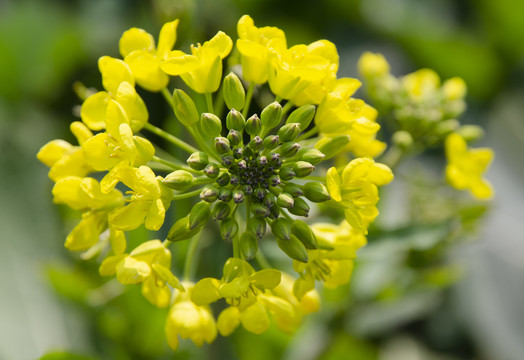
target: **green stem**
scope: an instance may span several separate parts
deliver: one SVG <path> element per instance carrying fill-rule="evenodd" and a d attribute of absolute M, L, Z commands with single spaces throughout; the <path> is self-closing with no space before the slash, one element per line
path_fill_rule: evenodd
<path fill-rule="evenodd" d="M 189 198 L 197 195 L 201 193 L 202 189 L 200 187 L 199 189 L 186 193 L 178 194 L 174 194 L 172 198 L 172 201 L 174 201 Z"/>
<path fill-rule="evenodd" d="M 172 95 L 168 89 L 166 88 L 164 88 L 161 90 L 162 94 L 171 107 L 172 108 L 174 109 L 174 104 L 173 100 Z"/>
<path fill-rule="evenodd" d="M 308 176 L 304 179 L 309 180 L 313 180 L 325 182 L 326 181 L 326 177 L 324 176 Z"/>
<path fill-rule="evenodd" d="M 283 209 L 281 209 L 280 213 L 287 219 L 291 221 L 294 221 L 292 217 Z"/>
<path fill-rule="evenodd" d="M 161 137 L 170 142 L 174 145 L 191 154 L 199 150 L 190 145 L 177 137 L 173 135 L 168 133 L 162 129 L 155 126 L 149 123 L 144 124 L 144 129 L 145 129 Z"/>
<path fill-rule="evenodd" d="M 249 84 L 246 96 L 245 104 L 242 113 L 245 119 L 246 118 L 248 114 L 250 105 L 256 84 L 252 82 Z"/>
<path fill-rule="evenodd" d="M 317 134 L 319 131 L 318 127 L 316 126 L 314 126 L 314 127 L 305 133 L 303 134 L 296 140 L 297 142 L 303 140 L 307 139 L 313 135 Z"/>
<path fill-rule="evenodd" d="M 276 96 L 275 99 L 275 101 L 280 103 L 282 101 L 282 97 L 280 96 Z"/>
<path fill-rule="evenodd" d="M 233 257 L 238 258 L 240 258 L 240 252 L 238 243 L 239 237 L 237 234 L 232 240 L 233 246 Z"/>
<path fill-rule="evenodd" d="M 259 248 L 255 256 L 255 258 L 258 263 L 261 267 L 265 269 L 269 269 L 273 268 L 263 253 L 260 248 Z"/>
<path fill-rule="evenodd" d="M 198 246 L 202 235 L 202 231 L 200 233 L 192 237 L 189 243 L 185 261 L 184 266 L 184 281 L 188 281 L 192 279 L 194 274 L 194 268 L 193 264 L 197 262 L 199 257 L 197 252 Z"/>
<path fill-rule="evenodd" d="M 166 166 L 176 170 L 183 170 L 188 171 L 194 173 L 201 173 L 198 171 L 194 170 L 188 166 L 174 163 L 170 161 L 161 158 L 157 156 L 153 156 L 152 160 Z"/>
<path fill-rule="evenodd" d="M 214 114 L 214 110 L 213 106 L 212 95 L 211 93 L 205 93 L 205 96 L 207 107 L 208 112 Z"/>
<path fill-rule="evenodd" d="M 196 123 L 191 126 L 192 127 L 187 127 L 188 130 L 200 148 L 204 150 L 216 160 L 221 164 L 221 160 L 216 153 L 213 148 L 210 147 L 206 142 L 204 138 L 200 132 Z"/>
<path fill-rule="evenodd" d="M 284 106 L 282 110 L 282 116 L 285 116 L 287 113 L 294 105 L 292 101 L 288 101 Z"/>

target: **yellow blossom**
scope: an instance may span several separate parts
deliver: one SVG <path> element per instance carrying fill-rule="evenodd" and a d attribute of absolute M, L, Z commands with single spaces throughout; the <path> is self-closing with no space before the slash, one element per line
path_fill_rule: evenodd
<path fill-rule="evenodd" d="M 446 138 L 445 145 L 445 150 L 448 163 L 446 170 L 446 177 L 449 183 L 454 187 L 460 190 L 470 190 L 471 194 L 478 199 L 484 200 L 489 199 L 493 196 L 493 190 L 491 184 L 481 176 L 487 169 L 493 158 L 494 154 L 492 150 L 487 148 L 468 149 L 466 142 L 458 133 L 452 133 Z"/>
<path fill-rule="evenodd" d="M 211 93 L 217 91 L 220 84 L 222 73 L 222 61 L 230 52 L 233 44 L 231 38 L 224 33 L 220 31 L 210 40 L 201 45 L 191 45 L 191 55 L 178 50 L 170 51 L 161 63 L 161 69 L 168 74 L 180 76 L 187 85 L 195 91 L 199 93 Z"/>
<path fill-rule="evenodd" d="M 423 101 L 426 99 L 430 99 L 436 95 L 440 85 L 440 78 L 436 72 L 430 69 L 421 69 L 404 76 L 401 80 L 402 87 L 413 101 Z"/>
<path fill-rule="evenodd" d="M 359 73 L 366 77 L 380 77 L 390 74 L 390 69 L 389 64 L 383 55 L 378 53 L 365 52 L 359 59 L 358 64 Z"/>
<path fill-rule="evenodd" d="M 119 43 L 120 52 L 124 59 L 125 63 L 129 65 L 136 81 L 141 87 L 153 92 L 159 91 L 166 87 L 169 81 L 169 77 L 160 68 L 161 59 L 162 61 L 172 49 L 176 41 L 177 33 L 177 28 L 179 19 L 164 24 L 160 32 L 158 47 L 156 48 L 153 36 L 142 29 L 136 28 L 132 28 L 124 32 Z"/>
<path fill-rule="evenodd" d="M 242 76 L 245 81 L 252 82 L 256 84 L 261 84 L 267 82 L 270 69 L 270 63 L 269 50 L 267 45 L 270 40 L 275 38 L 280 39 L 285 43 L 286 39 L 283 31 L 275 27 L 263 27 L 259 28 L 255 26 L 252 17 L 245 15 L 239 19 L 237 26 L 237 30 L 239 38 L 235 44 L 241 56 Z"/>
<path fill-rule="evenodd" d="M 393 180 L 393 175 L 390 169 L 385 165 L 379 163 L 375 163 L 372 159 L 366 158 L 357 158 L 348 163 L 340 174 L 335 167 L 329 169 L 326 176 L 327 187 L 331 198 L 345 209 L 345 216 L 347 221 L 354 230 L 366 234 L 368 225 L 373 221 L 378 214 L 376 206 L 379 199 L 378 191 L 378 187 L 387 184 Z"/>

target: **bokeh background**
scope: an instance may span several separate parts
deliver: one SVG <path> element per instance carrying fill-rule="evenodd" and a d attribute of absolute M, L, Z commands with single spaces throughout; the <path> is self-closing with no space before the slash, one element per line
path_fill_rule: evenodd
<path fill-rule="evenodd" d="M 55 350 L 55 358 L 74 359 L 268 358 L 303 359 L 378 359 L 385 360 L 468 359 L 521 360 L 524 353 L 524 151 L 524 2 L 520 0 L 392 0 L 287 0 L 61 0 L 0 0 L 0 360 L 35 359 Z M 123 31 L 135 25 L 157 35 L 163 21 L 181 18 L 177 48 L 187 50 L 190 42 L 205 41 L 221 29 L 236 39 L 236 23 L 242 14 L 250 14 L 258 25 L 275 25 L 286 31 L 289 44 L 308 43 L 324 37 L 336 43 L 341 59 L 339 75 L 357 77 L 356 62 L 363 51 L 382 52 L 390 62 L 396 76 L 424 67 L 434 68 L 443 78 L 462 76 L 468 85 L 468 109 L 461 121 L 485 127 L 486 135 L 480 144 L 494 148 L 497 155 L 488 175 L 497 195 L 470 239 L 450 248 L 446 255 L 463 269 L 461 279 L 441 291 L 394 304 L 362 310 L 366 316 L 346 315 L 352 300 L 338 293 L 329 293 L 325 311 L 310 318 L 294 337 L 272 330 L 260 337 L 239 330 L 229 339 L 217 339 L 214 345 L 198 349 L 186 342 L 175 355 L 166 348 L 163 330 L 165 312 L 154 309 L 133 289 L 122 296 L 108 294 L 93 265 L 80 263 L 63 248 L 63 241 L 73 218 L 50 202 L 52 183 L 47 177 L 47 168 L 34 158 L 41 145 L 54 138 L 72 139 L 68 129 L 80 103 L 73 91 L 73 83 L 78 80 L 89 86 L 101 86 L 96 61 L 102 55 L 118 56 L 118 40 Z M 384 223 L 399 221 L 388 210 L 406 205 L 392 194 L 384 212 Z M 376 262 L 387 263 L 390 248 L 384 247 Z M 380 282 L 384 269 L 365 281 Z"/>

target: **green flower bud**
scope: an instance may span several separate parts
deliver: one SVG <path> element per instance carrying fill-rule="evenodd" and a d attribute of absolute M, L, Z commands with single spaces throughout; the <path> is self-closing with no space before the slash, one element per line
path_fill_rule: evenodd
<path fill-rule="evenodd" d="M 303 131 L 307 128 L 313 119 L 315 114 L 315 105 L 304 105 L 294 110 L 289 116 L 286 121 L 287 124 L 292 123 L 300 123 L 300 130 Z"/>
<path fill-rule="evenodd" d="M 235 130 L 239 132 L 243 132 L 246 122 L 242 114 L 238 111 L 234 109 L 231 109 L 231 110 L 226 117 L 226 124 L 228 129 L 231 130 Z"/>
<path fill-rule="evenodd" d="M 408 132 L 403 130 L 400 130 L 393 133 L 392 138 L 391 137 L 393 143 L 399 148 L 403 150 L 405 150 L 409 148 L 413 145 L 413 139 L 412 135 Z"/>
<path fill-rule="evenodd" d="M 296 174 L 293 170 L 291 166 L 283 166 L 279 171 L 279 176 L 282 180 L 287 181 L 291 180 L 292 179 L 296 176 Z"/>
<path fill-rule="evenodd" d="M 261 150 L 263 145 L 263 140 L 257 135 L 258 136 L 254 136 L 248 145 L 253 151 L 257 152 Z"/>
<path fill-rule="evenodd" d="M 244 194 L 240 189 L 239 191 L 238 189 L 233 191 L 233 201 L 238 204 L 244 201 Z"/>
<path fill-rule="evenodd" d="M 301 150 L 299 153 L 299 158 L 300 156 L 301 160 L 306 161 L 314 165 L 315 165 L 321 162 L 326 157 L 322 152 L 317 149 L 303 149 L 304 151 Z"/>
<path fill-rule="evenodd" d="M 273 193 L 269 192 L 264 196 L 263 200 L 263 204 L 268 208 L 272 208 L 277 201 L 277 198 Z"/>
<path fill-rule="evenodd" d="M 270 214 L 268 216 L 269 219 L 275 220 L 279 218 L 280 214 L 280 207 L 276 206 L 274 206 L 270 208 Z"/>
<path fill-rule="evenodd" d="M 228 202 L 232 199 L 233 194 L 231 190 L 227 188 L 223 188 L 219 190 L 219 192 L 218 199 L 222 201 L 227 203 Z"/>
<path fill-rule="evenodd" d="M 278 205 L 285 208 L 289 208 L 293 207 L 294 203 L 294 200 L 292 196 L 286 193 L 282 193 L 278 196 L 277 201 L 277 205 Z"/>
<path fill-rule="evenodd" d="M 270 212 L 268 208 L 265 206 L 261 204 L 252 204 L 250 208 L 252 213 L 256 216 L 264 217 L 264 218 L 268 216 Z"/>
<path fill-rule="evenodd" d="M 230 144 L 228 139 L 224 137 L 215 137 L 214 142 L 214 147 L 218 154 L 225 154 L 231 152 L 231 149 Z"/>
<path fill-rule="evenodd" d="M 242 141 L 242 137 L 239 131 L 235 130 L 236 129 L 231 129 L 228 134 L 227 137 L 227 138 L 229 141 L 231 146 L 235 146 L 240 144 Z"/>
<path fill-rule="evenodd" d="M 211 179 L 215 179 L 218 177 L 220 170 L 220 166 L 214 163 L 209 163 L 203 171 L 206 176 Z"/>
<path fill-rule="evenodd" d="M 261 119 L 262 125 L 264 129 L 269 130 L 278 126 L 281 120 L 282 116 L 282 106 L 277 102 L 273 102 L 267 106 L 263 109 L 261 115 Z"/>
<path fill-rule="evenodd" d="M 344 149 L 345 146 L 349 143 L 350 139 L 349 135 L 340 135 L 330 138 L 324 138 L 318 141 L 315 147 L 325 155 L 324 159 L 328 159 L 334 156 Z"/>
<path fill-rule="evenodd" d="M 248 118 L 245 124 L 245 129 L 247 133 L 251 136 L 254 136 L 259 134 L 262 126 L 261 121 L 257 114 L 255 114 Z"/>
<path fill-rule="evenodd" d="M 175 115 L 180 122 L 187 127 L 191 127 L 193 124 L 197 123 L 199 119 L 199 115 L 195 105 L 192 99 L 183 90 L 179 89 L 175 89 L 173 93 L 173 97 L 174 111 Z"/>
<path fill-rule="evenodd" d="M 438 135 L 442 136 L 446 136 L 452 132 L 457 131 L 460 127 L 460 123 L 455 119 L 448 119 L 437 124 L 435 131 Z"/>
<path fill-rule="evenodd" d="M 308 162 L 302 161 L 297 161 L 293 166 L 293 170 L 296 174 L 297 177 L 302 178 L 307 176 L 311 174 L 315 169 L 313 165 Z"/>
<path fill-rule="evenodd" d="M 220 119 L 216 115 L 209 113 L 203 113 L 200 118 L 200 122 L 199 123 L 202 133 L 210 139 L 212 139 L 220 135 L 222 128 L 222 123 Z"/>
<path fill-rule="evenodd" d="M 271 186 L 275 187 L 282 183 L 279 176 L 277 175 L 273 175 L 268 179 L 270 186 Z"/>
<path fill-rule="evenodd" d="M 279 136 L 277 135 L 268 135 L 270 136 L 266 136 L 263 143 L 265 149 L 267 150 L 271 150 L 276 148 L 280 142 Z"/>
<path fill-rule="evenodd" d="M 300 132 L 300 124 L 296 123 L 288 123 L 280 128 L 278 131 L 278 134 L 280 141 L 285 142 L 294 141 L 297 137 Z"/>
<path fill-rule="evenodd" d="M 189 158 L 187 159 L 187 163 L 192 169 L 200 171 L 204 169 L 208 164 L 208 156 L 206 153 L 202 152 L 196 152 L 192 154 L 191 154 Z"/>
<path fill-rule="evenodd" d="M 258 245 L 257 238 L 250 232 L 244 232 L 240 237 L 238 244 L 239 245 L 239 249 L 245 260 L 250 260 L 254 257 L 258 249 Z"/>
<path fill-rule="evenodd" d="M 277 239 L 288 240 L 290 240 L 291 234 L 291 221 L 286 219 L 282 217 L 279 217 L 271 223 L 270 227 L 271 225 L 272 232 Z"/>
<path fill-rule="evenodd" d="M 484 136 L 484 131 L 480 126 L 474 125 L 462 125 L 457 132 L 468 142 L 476 141 Z"/>
<path fill-rule="evenodd" d="M 237 235 L 239 227 L 237 222 L 234 218 L 228 217 L 223 220 L 220 225 L 220 232 L 221 236 L 224 240 L 228 241 L 235 237 Z"/>
<path fill-rule="evenodd" d="M 302 189 L 299 185 L 291 183 L 287 183 L 283 188 L 283 191 L 289 194 L 293 197 L 296 198 L 301 196 L 304 194 Z"/>
<path fill-rule="evenodd" d="M 167 175 L 164 179 L 163 182 L 166 186 L 172 189 L 179 191 L 183 191 L 189 189 L 193 184 L 194 178 L 192 174 L 187 171 L 183 170 L 176 170 Z"/>
<path fill-rule="evenodd" d="M 309 213 L 310 208 L 306 201 L 299 197 L 294 199 L 294 203 L 293 207 L 288 209 L 291 213 L 295 215 L 307 217 Z"/>
<path fill-rule="evenodd" d="M 281 193 L 283 192 L 282 188 L 277 186 L 272 186 L 270 187 L 269 188 L 270 192 L 276 196 L 277 196 Z M 276 197 L 275 200 L 276 202 Z"/>
<path fill-rule="evenodd" d="M 266 229 L 266 222 L 264 218 L 260 217 L 254 217 L 249 220 L 248 226 L 249 230 L 250 231 L 259 239 L 260 239 L 265 235 Z"/>
<path fill-rule="evenodd" d="M 277 238 L 277 244 L 284 253 L 293 259 L 304 263 L 308 263 L 308 256 L 307 251 L 305 247 L 296 236 L 292 235 L 289 240 L 285 240 Z"/>
<path fill-rule="evenodd" d="M 317 203 L 326 201 L 331 199 L 331 198 L 327 189 L 326 186 L 321 183 L 317 182 L 307 182 L 303 187 L 303 191 L 306 198 L 311 201 Z"/>
<path fill-rule="evenodd" d="M 280 153 L 281 153 L 283 157 L 291 157 L 295 155 L 298 151 L 300 148 L 300 144 L 296 143 L 289 142 L 283 143 L 280 149 Z"/>
<path fill-rule="evenodd" d="M 243 86 L 239 78 L 235 74 L 231 72 L 224 78 L 223 85 L 223 96 L 227 106 L 231 109 L 235 108 L 241 111 L 244 106 L 245 100 L 245 91 Z"/>
<path fill-rule="evenodd" d="M 194 206 L 191 210 L 189 216 L 189 229 L 192 230 L 200 226 L 203 226 L 209 219 L 211 215 L 211 211 L 209 203 L 205 202 L 206 201 L 201 201 Z"/>
<path fill-rule="evenodd" d="M 230 207 L 227 203 L 223 202 L 216 202 L 211 212 L 211 213 L 213 220 L 218 221 L 216 220 L 220 221 L 223 220 L 228 217 L 231 211 Z"/>
<path fill-rule="evenodd" d="M 308 249 L 313 249 L 313 250 L 318 248 L 318 243 L 316 237 L 308 224 L 301 220 L 295 220 L 291 225 L 291 230 L 292 234 L 296 236 L 304 245 Z"/>
<path fill-rule="evenodd" d="M 176 221 L 169 231 L 167 236 L 167 240 L 172 241 L 180 241 L 188 239 L 192 237 L 197 234 L 202 228 L 196 228 L 192 230 L 189 229 L 189 215 Z"/>
<path fill-rule="evenodd" d="M 217 198 L 218 197 L 219 191 L 216 187 L 212 186 L 206 186 L 202 191 L 200 194 L 200 198 L 205 201 L 210 203 L 214 202 Z"/>
<path fill-rule="evenodd" d="M 230 176 L 227 172 L 223 172 L 225 173 L 220 174 L 217 179 L 216 182 L 221 186 L 225 186 L 229 184 L 230 180 Z"/>
<path fill-rule="evenodd" d="M 229 168 L 230 167 L 235 163 L 235 159 L 233 155 L 230 154 L 226 154 L 226 155 L 221 156 L 222 162 L 225 166 Z"/>

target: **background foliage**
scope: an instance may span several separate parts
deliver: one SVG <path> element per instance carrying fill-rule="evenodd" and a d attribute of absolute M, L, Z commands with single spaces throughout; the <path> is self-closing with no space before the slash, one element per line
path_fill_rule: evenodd
<path fill-rule="evenodd" d="M 523 191 L 524 167 L 521 156 L 524 150 L 524 42 L 523 1 L 379 0 L 324 1 L 228 0 L 139 0 L 5 1 L 0 2 L 0 197 L 0 287 L 0 359 L 35 359 L 51 351 L 44 359 L 49 359 L 100 359 L 241 358 L 340 359 L 521 359 L 524 352 L 524 312 L 520 310 L 524 299 Z M 468 85 L 468 110 L 463 121 L 486 127 L 485 145 L 495 148 L 496 159 L 488 176 L 496 190 L 496 197 L 486 215 L 481 207 L 465 206 L 461 220 L 485 216 L 479 224 L 472 221 L 467 241 L 442 249 L 437 245 L 453 231 L 453 219 L 446 218 L 445 194 L 435 187 L 435 179 L 440 176 L 443 158 L 433 153 L 406 164 L 402 171 L 420 172 L 413 184 L 398 180 L 385 191 L 382 216 L 370 239 L 370 246 L 359 253 L 359 261 L 349 296 L 346 288 L 325 293 L 324 311 L 309 318 L 297 334 L 290 336 L 273 329 L 260 337 L 241 331 L 200 350 L 187 342 L 173 355 L 164 342 L 164 310 L 155 309 L 142 298 L 136 288 L 124 290 L 99 278 L 94 263 L 76 260 L 63 249 L 63 240 L 74 221 L 64 208 L 52 205 L 47 169 L 34 158 L 40 146 L 54 138 L 70 139 L 67 126 L 74 118 L 78 103 L 71 86 L 77 79 L 89 86 L 100 86 L 96 60 L 103 55 L 118 56 L 118 39 L 124 30 L 137 25 L 156 35 L 163 22 L 180 17 L 178 48 L 187 50 L 190 43 L 208 39 L 220 29 L 236 38 L 236 20 L 244 14 L 252 15 L 258 25 L 275 25 L 285 30 L 290 44 L 309 43 L 322 37 L 336 43 L 342 61 L 338 76 L 356 76 L 356 61 L 363 51 L 383 52 L 391 63 L 394 75 L 401 75 L 423 67 L 433 68 L 444 78 L 461 75 Z M 449 259 L 441 270 L 428 273 L 421 267 L 435 259 Z M 161 104 L 161 99 L 151 95 L 145 99 L 148 104 Z M 165 116 L 159 105 L 151 117 Z M 420 189 L 434 188 L 431 194 Z M 140 229 L 132 235 L 140 239 Z M 201 269 L 203 274 L 217 269 Z"/>

